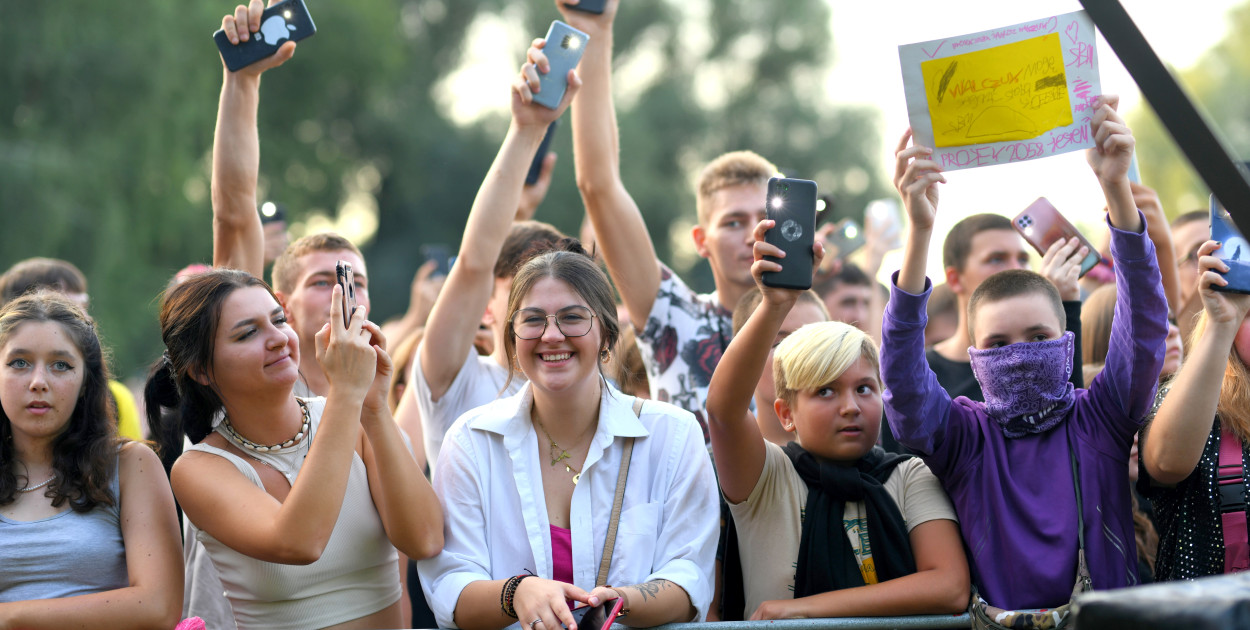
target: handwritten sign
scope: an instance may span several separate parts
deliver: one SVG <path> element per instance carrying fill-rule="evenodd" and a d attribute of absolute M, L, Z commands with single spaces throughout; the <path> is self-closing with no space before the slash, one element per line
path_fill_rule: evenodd
<path fill-rule="evenodd" d="M 899 46 L 899 52 L 909 116 L 916 143 L 934 148 L 934 159 L 947 171 L 1040 158 L 1094 146 L 1089 126 L 1092 103 L 1101 92 L 1098 72 L 1093 24 L 1083 10 L 1011 26 L 958 37 Z"/>

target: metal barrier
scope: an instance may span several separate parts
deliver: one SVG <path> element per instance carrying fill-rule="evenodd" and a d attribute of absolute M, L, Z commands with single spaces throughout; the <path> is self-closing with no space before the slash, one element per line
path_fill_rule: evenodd
<path fill-rule="evenodd" d="M 670 624 L 656 627 L 660 630 L 908 630 L 961 628 L 971 628 L 971 620 L 969 615 L 965 613 L 958 615 L 925 615 L 915 616 L 796 619 L 765 621 L 738 621 L 730 622 Z M 624 626 L 615 623 L 611 630 L 627 630 Z"/>

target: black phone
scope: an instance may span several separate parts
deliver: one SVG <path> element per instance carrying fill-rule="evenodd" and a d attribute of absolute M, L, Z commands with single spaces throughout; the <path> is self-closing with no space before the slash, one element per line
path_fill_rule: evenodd
<path fill-rule="evenodd" d="M 620 615 L 624 602 L 620 597 L 605 602 L 593 607 L 587 606 L 576 609 L 572 611 L 578 630 L 609 630 L 613 622 Z"/>
<path fill-rule="evenodd" d="M 433 260 L 436 264 L 436 269 L 431 276 L 442 276 L 446 277 L 449 273 L 452 265 L 454 264 L 455 256 L 451 253 L 451 249 L 449 245 L 441 243 L 434 243 L 421 246 L 421 252 L 425 261 Z"/>
<path fill-rule="evenodd" d="M 1210 198 L 1210 239 L 1218 242 L 1222 245 L 1211 254 L 1219 258 L 1229 266 L 1229 271 L 1221 274 L 1229 283 L 1225 286 L 1211 286 L 1214 290 L 1226 292 L 1250 294 L 1250 245 L 1232 220 L 1230 215 L 1213 194 Z"/>
<path fill-rule="evenodd" d="M 525 185 L 533 185 L 539 180 L 543 162 L 549 151 L 550 145 L 553 138 L 559 125 L 559 119 L 551 122 L 539 147 L 536 152 L 525 180 Z"/>
<path fill-rule="evenodd" d="M 565 5 L 570 7 L 569 8 L 595 14 L 601 14 L 604 12 L 606 0 L 580 0 L 576 5 Z"/>
<path fill-rule="evenodd" d="M 866 240 L 863 231 L 854 220 L 847 218 L 836 224 L 834 229 L 825 240 L 826 257 L 835 260 L 843 260 L 866 244 Z"/>
<path fill-rule="evenodd" d="M 262 14 L 261 27 L 258 32 L 249 34 L 249 39 L 233 45 L 222 28 L 216 31 L 213 36 L 228 70 L 233 72 L 274 54 L 285 40 L 299 41 L 315 34 L 316 29 L 310 14 L 303 0 L 285 0 L 266 9 Z"/>
<path fill-rule="evenodd" d="M 336 264 L 336 280 L 338 284 L 342 289 L 343 297 L 343 308 L 344 326 L 347 327 L 356 308 L 356 298 L 354 294 L 354 276 L 351 264 L 340 260 Z"/>
<path fill-rule="evenodd" d="M 817 186 L 814 181 L 773 177 L 767 183 L 767 218 L 777 223 L 765 233 L 765 241 L 785 251 L 786 256 L 783 260 L 766 255 L 765 259 L 781 264 L 783 268 L 778 272 L 764 272 L 761 279 L 766 286 L 800 290 L 810 289 L 812 285 L 814 230 L 817 209 Z"/>
<path fill-rule="evenodd" d="M 268 201 L 261 205 L 260 216 L 262 224 L 266 224 L 278 222 L 285 222 L 286 218 L 285 206 L 282 204 Z"/>

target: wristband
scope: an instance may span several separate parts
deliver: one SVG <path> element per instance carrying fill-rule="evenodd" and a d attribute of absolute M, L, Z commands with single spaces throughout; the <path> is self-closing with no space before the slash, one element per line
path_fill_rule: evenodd
<path fill-rule="evenodd" d="M 515 619 L 518 618 L 514 606 L 514 598 L 517 588 L 522 580 L 529 577 L 534 577 L 534 574 L 523 574 L 511 577 L 506 580 L 501 591 L 501 598 L 500 602 L 501 610 L 505 616 Z"/>

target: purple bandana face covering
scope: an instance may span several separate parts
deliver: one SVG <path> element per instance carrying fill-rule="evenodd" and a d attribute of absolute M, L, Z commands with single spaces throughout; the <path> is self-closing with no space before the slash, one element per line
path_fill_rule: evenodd
<path fill-rule="evenodd" d="M 1068 381 L 1071 375 L 1074 347 L 1074 334 L 1066 331 L 1060 338 L 1041 342 L 1020 342 L 1001 347 L 981 350 L 970 348 L 971 367 L 983 391 L 987 414 L 1002 426 L 1005 435 L 1011 439 L 1044 432 L 1059 424 L 1074 404 L 1074 386 Z"/>

